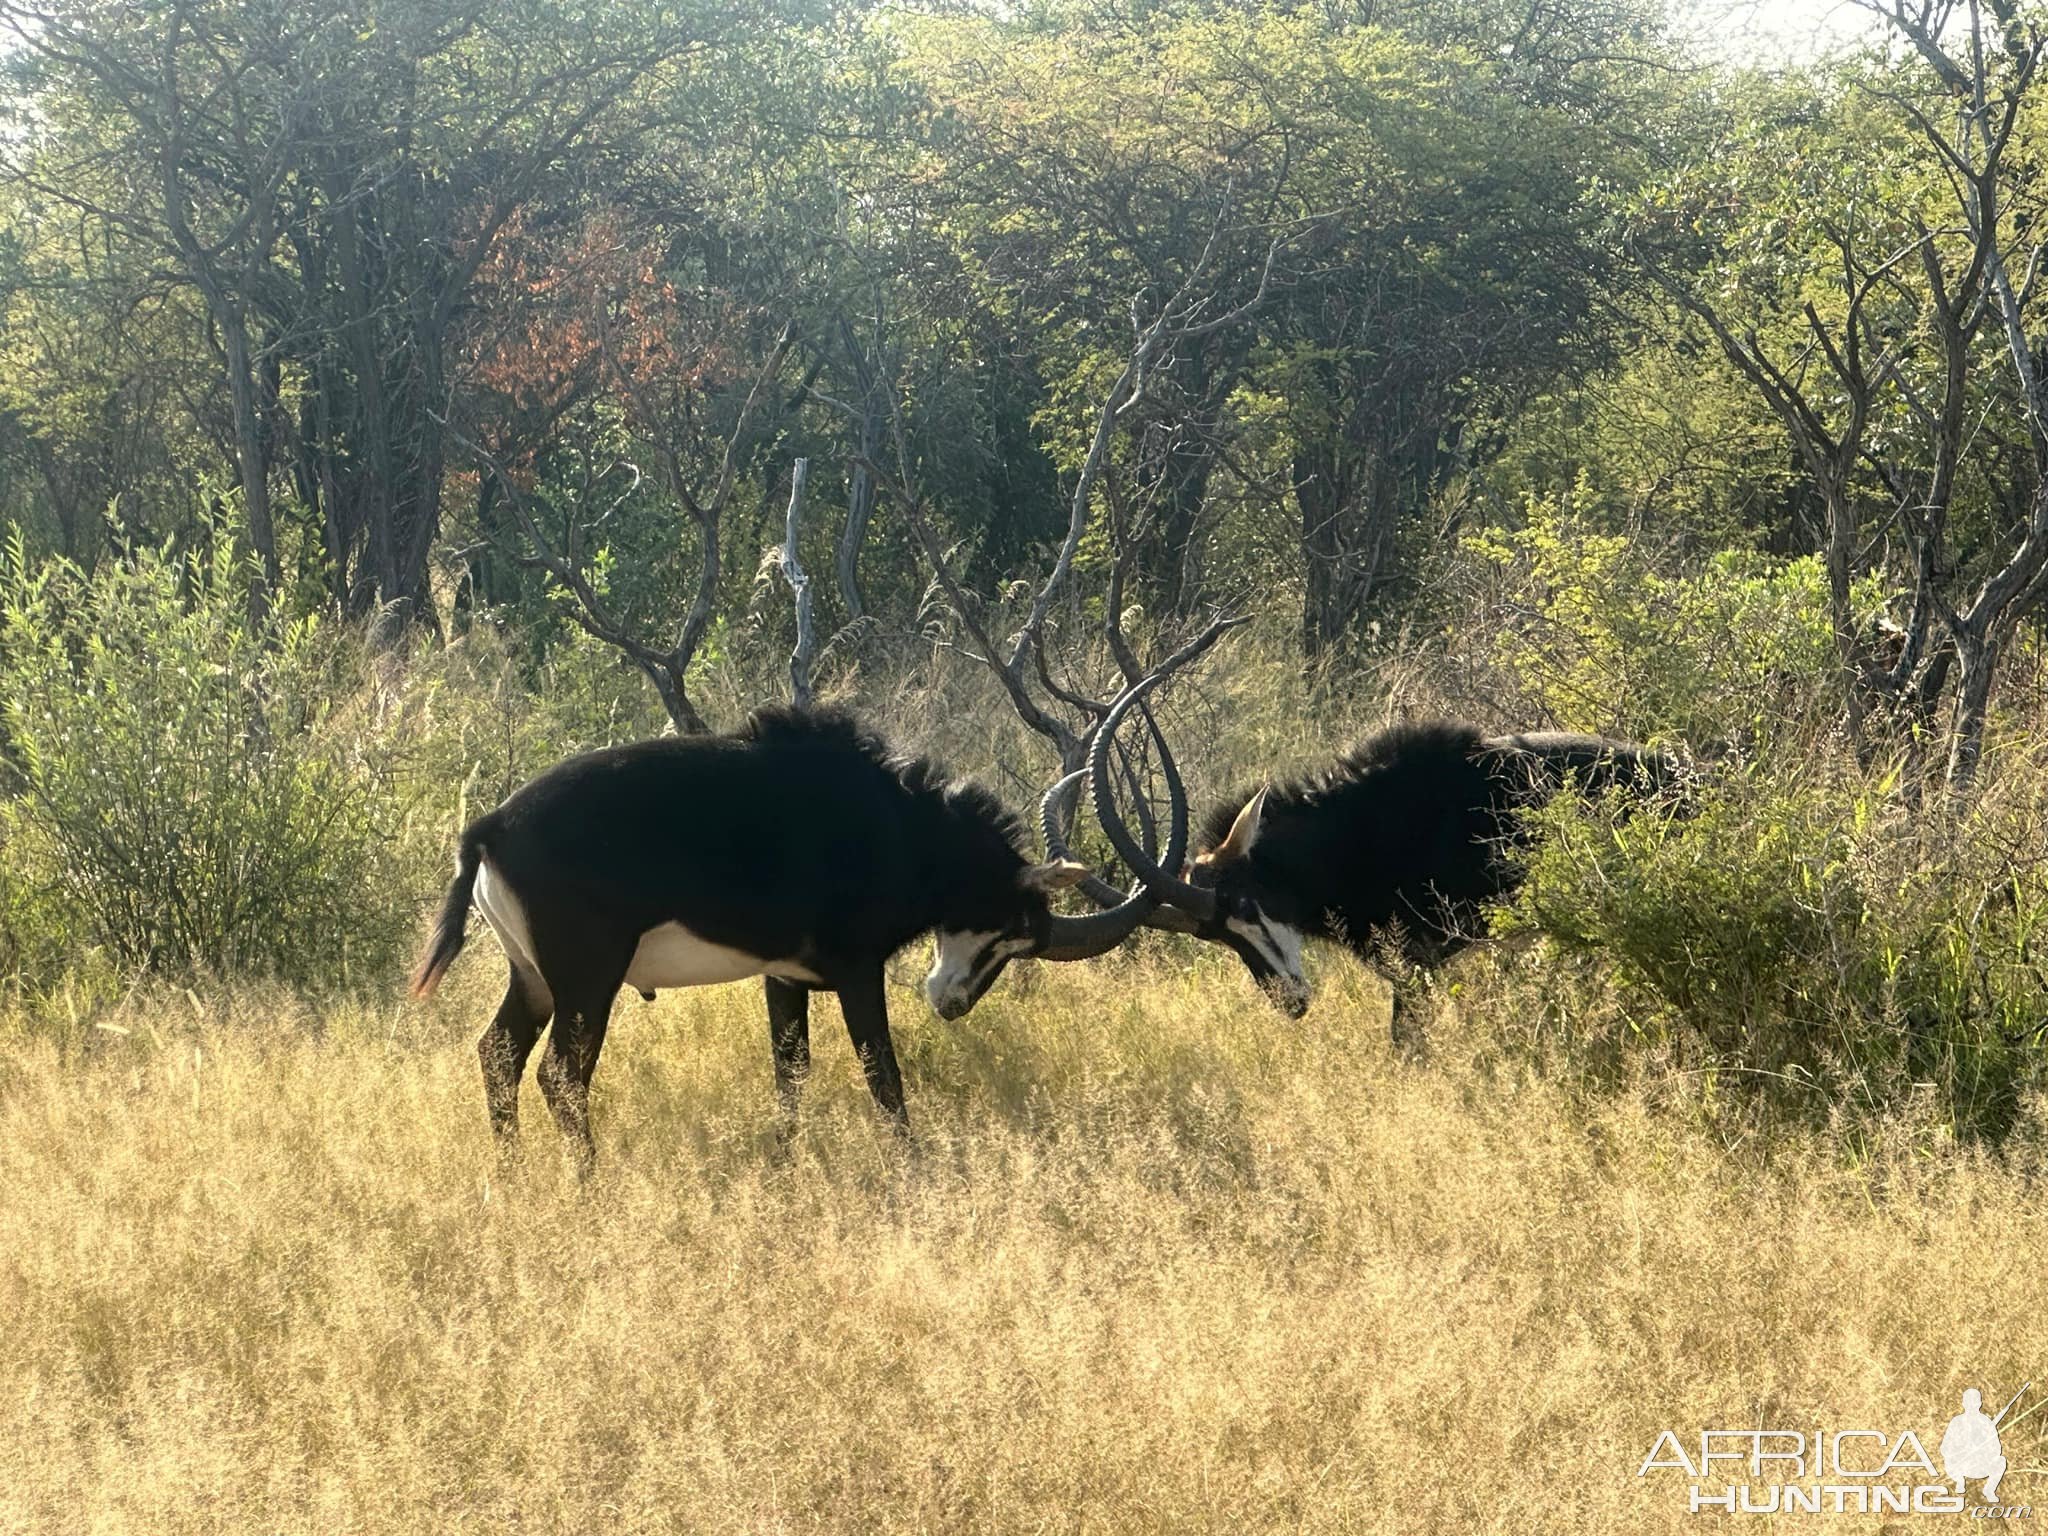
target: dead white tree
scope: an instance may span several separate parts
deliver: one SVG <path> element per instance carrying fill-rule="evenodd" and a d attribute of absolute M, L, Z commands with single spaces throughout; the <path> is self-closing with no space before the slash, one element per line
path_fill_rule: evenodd
<path fill-rule="evenodd" d="M 801 508 L 808 470 L 808 459 L 800 456 L 793 461 L 784 543 L 779 558 L 780 571 L 791 588 L 797 633 L 789 661 L 792 703 L 807 711 L 814 703 L 812 678 L 816 647 L 811 580 L 802 564 L 799 537 Z"/>

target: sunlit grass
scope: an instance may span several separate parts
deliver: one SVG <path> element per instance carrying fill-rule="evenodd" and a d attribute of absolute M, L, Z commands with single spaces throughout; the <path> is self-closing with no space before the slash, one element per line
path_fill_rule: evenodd
<path fill-rule="evenodd" d="M 921 1150 L 908 1158 L 874 1120 L 831 1001 L 813 1006 L 817 1066 L 793 1156 L 775 1160 L 765 1015 L 749 986 L 621 1002 L 594 1091 L 600 1171 L 579 1190 L 530 1081 L 522 1155 L 508 1177 L 491 1157 L 472 1042 L 495 997 L 487 942 L 429 1010 L 312 1010 L 272 993 L 136 1001 L 62 1034 L 11 1026 L 0 1090 L 0 1527 L 35 1531 L 850 1530 L 1641 1530 L 1690 1527 L 1680 1485 L 1633 1475 L 1658 1430 L 1772 1424 L 1914 1426 L 1932 1447 L 1962 1385 L 2013 1386 L 2048 1363 L 2039 1260 L 2048 1240 L 2027 1133 L 1998 1161 L 1904 1138 L 1853 1163 L 1818 1130 L 1726 1147 L 1703 1118 L 1626 1090 L 1595 1097 L 1548 1083 L 1495 1046 L 1522 1003 L 1498 973 L 1478 968 L 1420 1067 L 1393 1056 L 1378 982 L 1336 965 L 1306 1022 L 1280 1021 L 1231 964 L 1148 959 L 1016 974 L 963 1023 L 937 1023 L 905 986 L 892 999 Z M 2040 1415 L 2007 1437 L 2014 1468 L 2041 1467 Z M 2014 1471 L 2007 1496 L 2033 1500 L 2048 1484 Z"/>

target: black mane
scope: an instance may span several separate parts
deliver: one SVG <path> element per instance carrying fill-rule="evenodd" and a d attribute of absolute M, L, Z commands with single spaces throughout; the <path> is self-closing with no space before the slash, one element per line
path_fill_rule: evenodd
<path fill-rule="evenodd" d="M 895 752 L 880 735 L 862 726 L 851 712 L 832 706 L 807 711 L 783 704 L 757 708 L 731 736 L 735 740 L 768 744 L 812 744 L 822 749 L 852 753 L 889 772 L 913 795 L 936 798 L 951 810 L 992 826 L 1018 853 L 1028 855 L 1024 822 L 991 790 L 974 779 L 957 778 L 930 757 Z"/>
<path fill-rule="evenodd" d="M 1407 769 L 1423 764 L 1445 767 L 1470 760 L 1486 738 L 1478 726 L 1449 719 L 1397 723 L 1378 730 L 1346 751 L 1335 763 L 1314 772 L 1272 784 L 1267 803 L 1273 808 L 1310 808 L 1333 793 L 1397 765 Z M 1206 813 L 1198 828 L 1197 850 L 1221 845 L 1236 819 L 1259 786 L 1236 788 Z"/>

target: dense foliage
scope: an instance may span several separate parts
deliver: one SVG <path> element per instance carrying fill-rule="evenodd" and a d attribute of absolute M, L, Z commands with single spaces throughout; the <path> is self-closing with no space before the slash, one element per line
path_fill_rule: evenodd
<path fill-rule="evenodd" d="M 391 961 L 396 913 L 361 896 L 386 884 L 385 835 L 373 812 L 385 765 L 346 754 L 321 726 L 338 693 L 330 653 L 312 620 L 249 626 L 227 545 L 180 563 L 146 555 L 130 567 L 111 563 L 90 579 L 60 561 L 30 569 L 14 542 L 0 578 L 0 701 L 17 783 L 6 806 L 7 888 L 15 931 L 0 933 L 16 964 L 43 959 L 38 948 L 98 944 L 125 965 L 155 969 L 275 972 L 298 981 L 322 980 Z"/>
<path fill-rule="evenodd" d="M 1955 1123 L 1997 1130 L 2041 1073 L 2034 917 L 2043 907 L 2040 602 L 2048 582 L 2048 398 L 2037 362 L 2042 28 L 2029 12 L 1985 12 L 1972 49 L 1904 7 L 1843 52 L 1791 70 L 1703 51 L 1655 0 L 1405 0 L 1368 6 L 1055 0 L 1014 7 L 422 0 L 73 0 L 33 9 L 0 1 L 15 43 L 0 64 L 0 516 L 10 532 L 0 650 L 0 964 L 28 992 L 82 975 L 261 971 L 306 984 L 382 984 L 463 814 L 578 745 L 723 724 L 785 688 L 795 629 L 778 551 L 788 536 L 814 579 L 817 683 L 1025 799 L 1086 736 L 1088 700 L 1229 609 L 1259 621 L 1179 703 L 1189 769 L 1208 788 L 1309 759 L 1390 714 L 1456 710 L 1498 725 L 1611 730 L 1683 745 L 1715 768 L 1713 797 L 1683 825 L 1618 826 L 1563 810 L 1516 922 L 1603 966 L 1558 965 L 1580 1025 L 1618 1006 L 1637 1032 L 1759 1075 L 1887 1102 L 1932 1081 Z"/>

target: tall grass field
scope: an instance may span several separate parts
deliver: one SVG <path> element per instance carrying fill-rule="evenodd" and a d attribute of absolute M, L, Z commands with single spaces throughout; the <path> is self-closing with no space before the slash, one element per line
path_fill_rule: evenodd
<path fill-rule="evenodd" d="M 19 1532 L 830 1531 L 918 1532 L 1643 1531 L 1696 1529 L 1682 1472 L 1637 1472 L 1663 1429 L 1910 1427 L 1931 1450 L 1966 1383 L 1997 1403 L 2048 1360 L 2039 1106 L 2030 1104 L 1996 1156 L 1924 1138 L 1846 1140 L 1826 1127 L 1748 1139 L 1673 1102 L 1667 1068 L 1596 1095 L 1548 1081 L 1520 1039 L 1541 991 L 1512 951 L 1462 967 L 1438 995 L 1425 1060 L 1392 1051 L 1380 982 L 1333 960 L 1307 1020 L 1281 1020 L 1230 961 L 1160 947 L 1096 966 L 1019 967 L 967 1021 L 941 1025 L 922 1008 L 907 955 L 891 997 L 918 1136 L 908 1152 L 876 1122 L 829 998 L 813 1009 L 818 1058 L 796 1144 L 777 1158 L 764 1008 L 750 984 L 621 1002 L 595 1087 L 599 1171 L 579 1187 L 530 1080 L 519 1155 L 501 1167 L 490 1148 L 472 1040 L 496 999 L 498 957 L 475 943 L 431 1006 L 314 1010 L 265 989 L 137 994 L 68 1030 L 15 1031 L 0 1062 L 0 1529 Z M 2005 1427 L 2007 1501 L 2048 1503 L 2048 1446 L 2026 1400 Z"/>
<path fill-rule="evenodd" d="M 0 668 L 26 770 L 0 832 L 0 1532 L 1158 1532 L 1644 1532 L 1704 1529 L 1694 1495 L 1780 1503 L 1911 1451 L 1884 1490 L 1940 1494 L 1939 1445 L 1966 1389 L 2004 1406 L 2002 1512 L 2048 1507 L 2048 1322 L 2042 1312 L 2048 1086 L 2048 706 L 2015 690 L 1974 795 L 1946 801 L 1895 743 L 1860 760 L 1835 729 L 1805 575 L 1644 588 L 1572 563 L 1588 543 L 1563 531 L 1534 545 L 1543 587 L 1639 629 L 1678 600 L 1699 613 L 1664 650 L 1604 641 L 1565 671 L 1516 623 L 1391 645 L 1366 668 L 1304 669 L 1269 626 L 1177 686 L 1160 713 L 1197 799 L 1320 763 L 1385 721 L 1432 714 L 1613 728 L 1701 753 L 1698 795 L 1680 818 L 1559 801 L 1497 941 L 1402 986 L 1423 1041 L 1391 1044 L 1388 981 L 1325 946 L 1310 1015 L 1285 1021 L 1223 950 L 1154 934 L 1090 964 L 1016 966 L 965 1021 L 937 1022 L 918 991 L 925 945 L 894 961 L 891 1004 L 916 1138 L 905 1147 L 879 1123 L 829 996 L 814 1003 L 815 1070 L 794 1142 L 779 1147 L 764 1002 L 753 984 L 620 999 L 594 1086 L 598 1170 L 579 1184 L 531 1080 L 516 1155 L 492 1147 L 474 1042 L 499 999 L 504 964 L 481 927 L 430 1004 L 396 996 L 463 822 L 568 752 L 659 730 L 645 686 L 587 645 L 527 667 L 485 630 L 394 658 L 309 626 L 255 646 L 233 582 L 161 562 L 15 583 Z M 879 730 L 1031 807 L 1049 766 L 985 674 L 938 652 L 887 652 L 830 680 Z M 706 672 L 699 696 L 727 724 L 781 686 L 738 663 Z M 1764 1430 L 1852 1448 L 1832 1469 L 1728 1455 Z M 1845 1528 L 1976 1518 L 1880 1506 L 1859 1486 Z M 1764 696 L 1725 634 L 1747 636 L 1802 693 Z M 1084 820 L 1075 846 L 1109 871 L 1099 831 Z"/>

